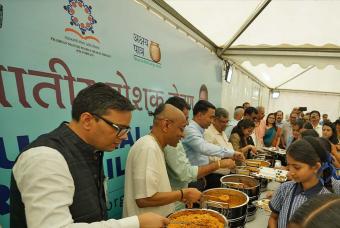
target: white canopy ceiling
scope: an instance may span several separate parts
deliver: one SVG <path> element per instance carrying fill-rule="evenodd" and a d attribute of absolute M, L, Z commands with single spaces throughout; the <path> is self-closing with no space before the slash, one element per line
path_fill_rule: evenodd
<path fill-rule="evenodd" d="M 270 88 L 340 93 L 340 22 L 339 18 L 340 6 L 340 0 L 203 0 L 153 0 L 173 15 L 178 14 L 184 17 L 183 21 L 190 25 L 196 33 L 200 32 L 213 42 L 219 56 L 246 70 Z"/>

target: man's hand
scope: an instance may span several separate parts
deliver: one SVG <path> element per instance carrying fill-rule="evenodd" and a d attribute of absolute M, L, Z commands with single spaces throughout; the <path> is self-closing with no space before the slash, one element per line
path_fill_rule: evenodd
<path fill-rule="evenodd" d="M 233 169 L 236 167 L 235 161 L 231 159 L 224 159 L 220 160 L 220 168 L 224 168 Z"/>
<path fill-rule="evenodd" d="M 245 158 L 242 152 L 236 151 L 235 150 L 233 157 L 234 160 L 239 160 L 244 161 L 245 159 Z"/>
<path fill-rule="evenodd" d="M 141 228 L 157 228 L 164 227 L 169 223 L 169 219 L 166 218 L 159 215 L 155 213 L 147 212 L 149 213 L 144 213 L 139 215 L 138 217 L 140 225 Z"/>
<path fill-rule="evenodd" d="M 198 202 L 196 201 L 200 200 L 202 193 L 198 190 L 195 188 L 184 188 L 186 189 L 182 189 L 183 193 L 183 200 L 181 200 L 189 206 L 193 204 L 191 203 Z"/>

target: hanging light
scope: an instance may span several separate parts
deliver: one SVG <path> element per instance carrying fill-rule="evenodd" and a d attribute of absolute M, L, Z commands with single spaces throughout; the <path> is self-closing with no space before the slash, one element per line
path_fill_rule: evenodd
<path fill-rule="evenodd" d="M 279 90 L 272 90 L 272 98 L 274 99 L 278 99 L 280 95 L 280 94 Z"/>
<path fill-rule="evenodd" d="M 223 66 L 223 68 L 224 78 L 226 82 L 231 83 L 232 76 L 233 72 L 232 66 L 229 62 L 225 60 Z"/>

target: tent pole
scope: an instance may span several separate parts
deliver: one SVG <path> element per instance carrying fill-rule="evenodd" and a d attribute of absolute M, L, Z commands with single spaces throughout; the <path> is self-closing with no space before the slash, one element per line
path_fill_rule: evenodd
<path fill-rule="evenodd" d="M 313 66 L 310 66 L 306 69 L 293 77 L 289 79 L 283 83 L 275 87 L 274 89 L 278 89 L 282 86 L 291 81 L 299 77 L 310 70 L 315 67 L 315 65 L 311 65 Z"/>
<path fill-rule="evenodd" d="M 240 55 L 247 56 L 245 55 L 252 56 L 273 56 L 302 57 L 318 58 L 321 57 L 340 58 L 340 47 L 334 48 L 322 48 L 314 47 L 316 48 L 297 47 L 291 48 L 293 47 L 264 47 L 248 46 L 245 47 L 230 48 L 224 52 L 223 56 L 236 56 Z"/>
<path fill-rule="evenodd" d="M 327 92 L 317 91 L 301 90 L 285 89 L 280 89 L 280 92 L 289 92 L 296 93 L 313 94 L 323 95 L 336 96 L 340 96 L 340 93 L 332 92 Z"/>
<path fill-rule="evenodd" d="M 241 35 L 251 24 L 257 17 L 266 7 L 271 1 L 272 0 L 264 0 L 258 8 L 246 21 L 239 29 L 236 33 L 230 40 L 229 42 L 225 44 L 222 50 L 218 51 L 217 55 L 221 57 L 226 50 L 227 49 L 238 39 Z"/>

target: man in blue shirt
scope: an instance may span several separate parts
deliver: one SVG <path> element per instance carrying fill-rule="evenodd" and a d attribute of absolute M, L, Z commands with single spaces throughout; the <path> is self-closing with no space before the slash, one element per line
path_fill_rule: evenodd
<path fill-rule="evenodd" d="M 244 157 L 242 153 L 234 150 L 215 145 L 204 140 L 203 136 L 204 130 L 208 128 L 212 122 L 214 118 L 215 114 L 215 106 L 209 102 L 204 100 L 199 100 L 195 105 L 193 109 L 193 119 L 185 129 L 184 133 L 185 137 L 182 143 L 185 150 L 188 158 L 191 164 L 196 166 L 200 166 L 209 164 L 209 160 L 208 156 L 215 156 L 223 158 L 225 157 L 232 158 L 238 160 L 244 160 Z M 199 182 L 188 186 L 196 187 L 201 190 L 205 189 L 201 179 Z"/>

